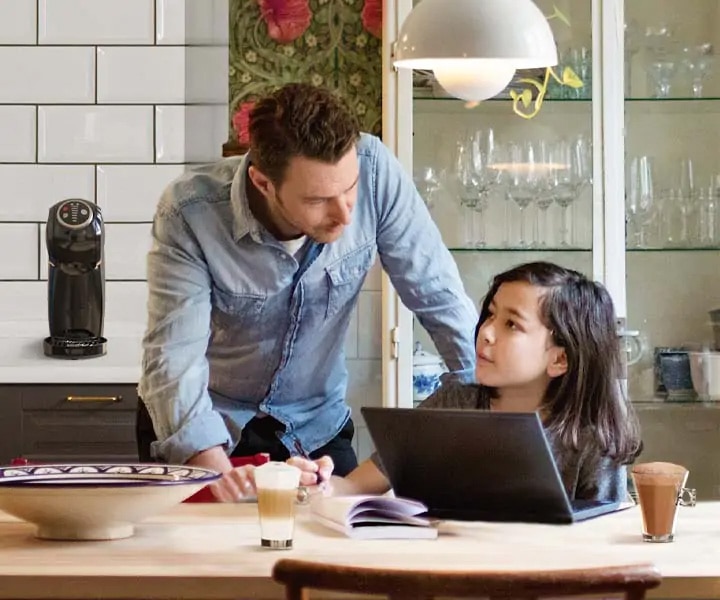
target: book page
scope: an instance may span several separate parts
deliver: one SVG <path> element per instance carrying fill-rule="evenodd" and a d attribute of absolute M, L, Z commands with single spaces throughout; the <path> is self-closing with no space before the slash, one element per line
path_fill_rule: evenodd
<path fill-rule="evenodd" d="M 344 526 L 350 527 L 357 524 L 403 524 L 413 526 L 428 526 L 430 523 L 428 519 L 416 516 L 428 510 L 422 503 L 407 499 L 377 496 L 358 495 L 356 496 L 332 496 L 328 497 L 318 496 L 314 497 L 311 502 L 311 512 L 333 521 Z"/>

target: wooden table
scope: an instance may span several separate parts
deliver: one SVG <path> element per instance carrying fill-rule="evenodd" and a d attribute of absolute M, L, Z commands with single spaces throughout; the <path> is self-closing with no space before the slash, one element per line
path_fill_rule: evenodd
<path fill-rule="evenodd" d="M 280 598 L 283 590 L 270 580 L 272 564 L 283 556 L 346 564 L 396 566 L 404 568 L 485 569 L 536 569 L 614 565 L 647 561 L 655 563 L 664 576 L 663 585 L 652 595 L 667 598 L 720 598 L 720 502 L 701 503 L 696 508 L 681 508 L 676 542 L 668 544 L 644 544 L 640 537 L 640 514 L 637 508 L 571 526 L 445 522 L 438 540 L 366 541 L 348 539 L 310 522 L 304 506 L 299 515 L 294 550 L 274 551 L 260 549 L 256 507 L 252 504 L 224 505 L 180 505 L 168 513 L 141 525 L 133 538 L 106 542 L 54 542 L 34 539 L 32 526 L 0 513 L 0 598 L 31 599 L 105 598 L 110 599 L 181 599 Z"/>

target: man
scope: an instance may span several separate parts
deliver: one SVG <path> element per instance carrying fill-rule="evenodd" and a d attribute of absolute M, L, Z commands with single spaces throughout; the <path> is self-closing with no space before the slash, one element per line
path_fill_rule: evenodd
<path fill-rule="evenodd" d="M 331 456 L 336 474 L 345 475 L 358 465 L 351 443 L 354 430 L 345 398 L 347 378 L 343 349 L 347 325 L 365 276 L 378 255 L 402 299 L 429 332 L 451 371 L 472 373 L 474 362 L 472 327 L 478 313 L 464 291 L 457 268 L 409 177 L 377 138 L 359 133 L 356 119 L 341 100 L 327 90 L 303 84 L 290 84 L 257 102 L 250 116 L 250 150 L 247 156 L 230 158 L 191 172 L 171 184 L 161 198 L 153 224 L 153 247 L 148 256 L 149 314 L 144 344 L 143 373 L 139 386 L 138 441 L 141 458 L 204 466 L 225 474 L 213 491 L 220 500 L 241 498 L 243 481 L 232 468 L 228 455 L 241 456 L 267 451 L 277 461 L 293 455 Z"/>

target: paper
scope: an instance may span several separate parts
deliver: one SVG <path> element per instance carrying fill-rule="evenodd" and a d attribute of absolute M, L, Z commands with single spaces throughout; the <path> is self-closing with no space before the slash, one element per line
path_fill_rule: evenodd
<path fill-rule="evenodd" d="M 427 512 L 427 507 L 420 502 L 404 498 L 366 495 L 344 496 L 325 496 L 319 495 L 312 498 L 310 506 L 313 520 L 353 538 L 362 539 L 436 539 L 437 531 L 430 519 L 419 515 Z"/>

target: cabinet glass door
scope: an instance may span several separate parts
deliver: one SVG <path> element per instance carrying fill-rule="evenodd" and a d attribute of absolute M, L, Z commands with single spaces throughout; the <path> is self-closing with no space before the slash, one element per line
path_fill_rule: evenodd
<path fill-rule="evenodd" d="M 583 85 L 562 85 L 543 69 L 518 72 L 508 88 L 497 97 L 474 106 L 448 96 L 430 73 L 413 72 L 413 175 L 416 184 L 457 263 L 468 293 L 478 307 L 493 275 L 516 264 L 533 260 L 547 260 L 578 270 L 599 280 L 602 276 L 601 260 L 594 254 L 594 206 L 602 208 L 602 197 L 592 182 L 601 177 L 600 144 L 593 74 L 593 30 L 591 2 L 541 0 L 536 3 L 548 17 L 557 43 L 560 63 L 553 71 L 561 79 L 567 66 L 566 82 L 573 82 L 573 72 Z M 517 109 L 527 116 L 534 112 L 533 101 L 526 106 L 521 99 L 531 94 L 534 101 L 548 76 L 547 92 L 537 115 L 525 119 L 513 110 L 513 96 L 518 97 Z M 422 326 L 414 320 L 414 347 L 435 354 L 436 350 Z M 413 390 L 415 404 L 427 394 L 427 390 Z"/>
<path fill-rule="evenodd" d="M 713 353 L 720 341 L 720 324 L 714 336 L 712 321 L 720 316 L 720 284 L 720 153 L 717 148 L 720 137 L 720 28 L 720 2 L 716 0 L 689 0 L 682 5 L 672 0 L 625 0 L 625 158 L 626 276 L 628 327 L 640 331 L 641 353 L 629 368 L 629 392 L 641 415 L 645 448 L 642 460 L 666 460 L 687 465 L 691 472 L 689 485 L 698 489 L 698 499 L 720 498 L 720 463 L 704 458 L 719 453 L 720 401 L 720 354 Z"/>

